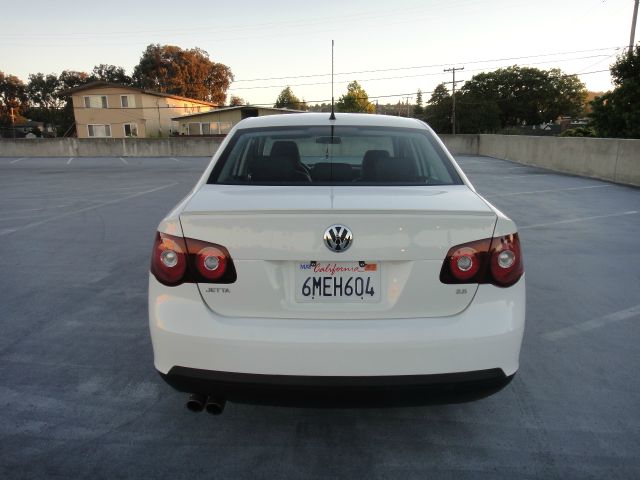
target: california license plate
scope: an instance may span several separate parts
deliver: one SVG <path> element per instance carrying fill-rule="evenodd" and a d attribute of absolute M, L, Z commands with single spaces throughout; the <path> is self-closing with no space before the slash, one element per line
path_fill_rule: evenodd
<path fill-rule="evenodd" d="M 296 264 L 295 276 L 296 302 L 376 302 L 380 300 L 380 269 L 378 263 L 352 262 L 308 262 Z"/>

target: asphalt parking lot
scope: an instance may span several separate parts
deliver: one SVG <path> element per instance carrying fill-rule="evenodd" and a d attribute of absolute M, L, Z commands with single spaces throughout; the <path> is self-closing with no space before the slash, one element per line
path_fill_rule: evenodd
<path fill-rule="evenodd" d="M 462 166 L 480 192 L 519 224 L 524 251 L 527 280 L 527 326 L 518 375 L 504 391 L 475 403 L 383 409 L 306 409 L 228 404 L 223 416 L 190 413 L 184 406 L 186 397 L 165 385 L 154 371 L 147 322 L 146 289 L 150 250 L 158 221 L 192 186 L 209 159 L 199 158 L 0 158 L 0 478 L 317 478 L 417 479 L 434 478 L 640 478 L 640 189 L 559 174 L 484 157 L 458 157 Z"/>

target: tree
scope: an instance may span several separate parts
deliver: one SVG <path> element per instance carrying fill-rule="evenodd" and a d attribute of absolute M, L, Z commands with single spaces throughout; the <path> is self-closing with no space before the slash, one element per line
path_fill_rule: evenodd
<path fill-rule="evenodd" d="M 317 104 L 308 106 L 309 111 L 316 112 L 325 112 L 327 113 L 331 111 L 331 104 L 329 103 L 320 103 L 322 104 Z"/>
<path fill-rule="evenodd" d="M 65 101 L 65 105 L 62 111 L 58 125 L 58 133 L 65 136 L 69 135 L 73 135 L 74 130 L 75 120 L 71 96 L 67 92 L 71 89 L 84 85 L 92 81 L 89 73 L 70 70 L 63 70 L 58 78 L 61 90 L 60 94 Z"/>
<path fill-rule="evenodd" d="M 37 73 L 29 75 L 29 80 L 26 87 L 28 98 L 32 106 L 45 109 L 56 109 L 60 108 L 64 105 L 64 101 L 61 95 L 61 84 L 57 75 L 50 74 Z"/>
<path fill-rule="evenodd" d="M 61 85 L 62 90 L 64 91 L 84 85 L 88 83 L 92 80 L 88 73 L 70 70 L 65 70 L 61 72 L 58 78 Z"/>
<path fill-rule="evenodd" d="M 24 83 L 17 77 L 13 75 L 6 75 L 0 70 L 0 126 L 7 127 L 17 121 L 22 120 L 21 114 L 27 106 L 28 99 Z"/>
<path fill-rule="evenodd" d="M 336 107 L 339 112 L 350 112 L 371 113 L 375 113 L 375 105 L 369 102 L 367 93 L 361 85 L 356 80 L 347 85 L 347 93 L 341 96 L 336 103 Z"/>
<path fill-rule="evenodd" d="M 426 122 L 438 133 L 451 133 L 451 127 L 452 98 L 444 83 L 440 83 L 434 90 L 425 108 L 424 117 Z"/>
<path fill-rule="evenodd" d="M 292 89 L 288 86 L 282 90 L 277 99 L 274 105 L 275 108 L 286 108 L 298 110 L 308 110 L 308 106 L 304 100 L 300 100 L 297 96 L 293 94 Z"/>
<path fill-rule="evenodd" d="M 176 46 L 168 45 L 150 44 L 143 53 L 141 58 L 133 73 L 133 82 L 137 87 L 196 99 L 220 104 L 224 104 L 227 97 L 227 91 L 234 78 L 229 67 L 220 63 L 213 62 L 206 51 L 198 48 L 184 50 Z"/>
<path fill-rule="evenodd" d="M 423 100 L 421 88 L 420 90 L 419 88 L 416 94 L 416 103 L 414 107 L 413 113 L 414 117 L 419 118 L 421 118 L 424 114 Z"/>
<path fill-rule="evenodd" d="M 232 95 L 230 98 L 229 105 L 232 106 L 239 106 L 246 105 L 247 103 L 243 98 L 236 96 Z"/>
<path fill-rule="evenodd" d="M 559 69 L 543 70 L 527 67 L 519 67 L 518 65 L 485 73 L 477 74 L 461 88 L 462 96 L 469 95 L 475 99 L 495 102 L 500 110 L 500 123 L 502 127 L 525 125 L 535 125 L 548 121 L 553 121 L 560 116 L 577 116 L 582 112 L 586 91 L 584 84 L 574 75 L 565 75 Z"/>
<path fill-rule="evenodd" d="M 101 64 L 94 66 L 91 76 L 92 81 L 103 81 L 111 83 L 115 83 L 128 86 L 132 84 L 132 78 L 126 74 L 125 70 L 121 67 L 107 64 Z"/>
<path fill-rule="evenodd" d="M 64 122 L 64 113 L 63 108 L 66 104 L 66 100 L 62 92 L 63 87 L 58 76 L 54 74 L 49 74 L 37 73 L 29 75 L 29 80 L 26 86 L 26 90 L 30 105 L 27 113 L 30 118 L 36 121 L 42 121 L 48 126 L 57 126 Z"/>
<path fill-rule="evenodd" d="M 477 97 L 470 93 L 456 91 L 456 128 L 458 132 L 470 134 L 485 133 L 494 133 L 501 128 L 501 111 L 498 105 L 494 100 Z"/>
<path fill-rule="evenodd" d="M 640 138 L 640 44 L 632 50 L 620 55 L 611 67 L 611 74 L 614 85 L 614 89 L 597 98 L 591 103 L 592 107 L 591 118 L 594 127 L 599 136 L 609 137 Z"/>

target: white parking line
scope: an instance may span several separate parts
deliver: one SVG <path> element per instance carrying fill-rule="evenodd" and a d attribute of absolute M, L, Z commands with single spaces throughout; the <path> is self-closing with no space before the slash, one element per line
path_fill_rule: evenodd
<path fill-rule="evenodd" d="M 20 157 L 22 158 L 15 159 L 9 162 L 12 164 L 17 163 L 27 158 L 28 157 Z"/>
<path fill-rule="evenodd" d="M 535 173 L 537 174 L 529 173 L 531 174 L 519 175 L 507 175 L 499 177 L 501 178 L 506 178 L 510 179 L 515 178 L 521 178 L 528 177 L 528 178 L 545 176 L 554 175 L 554 176 L 563 175 L 560 173 Z"/>
<path fill-rule="evenodd" d="M 68 166 L 72 161 L 72 159 L 73 161 L 75 157 L 70 157 L 66 163 Z"/>
<path fill-rule="evenodd" d="M 575 325 L 542 334 L 543 338 L 552 341 L 558 340 L 586 332 L 616 322 L 628 319 L 640 315 L 640 304 L 599 318 L 586 321 Z"/>
<path fill-rule="evenodd" d="M 64 190 L 45 192 L 38 195 L 39 197 L 51 200 L 55 200 L 55 197 L 64 197 L 57 200 L 58 201 L 70 201 L 85 200 L 89 197 L 92 197 L 99 194 L 108 194 L 127 193 L 124 191 L 133 189 L 140 190 L 140 188 L 148 188 L 153 186 L 141 184 L 127 187 L 113 187 L 108 190 Z M 22 196 L 20 197 L 6 197 L 11 200 L 17 200 L 23 198 Z"/>
<path fill-rule="evenodd" d="M 633 215 L 640 213 L 639 211 L 627 211 L 624 212 L 613 214 L 585 217 L 559 221 L 540 224 L 528 225 L 522 226 L 517 229 L 521 230 L 542 227 L 564 224 L 574 223 L 605 218 L 622 216 Z"/>
<path fill-rule="evenodd" d="M 34 213 L 30 215 L 24 216 L 16 216 L 4 217 L 0 217 L 0 222 L 12 220 L 31 219 L 35 217 L 39 217 L 45 216 L 48 214 L 44 212 L 42 213 Z"/>
<path fill-rule="evenodd" d="M 13 209 L 9 212 L 10 211 L 5 211 L 1 213 L 9 213 L 13 214 L 21 212 L 29 212 L 44 211 L 49 210 L 55 208 L 61 208 L 69 206 L 67 205 L 55 205 L 44 208 L 20 209 Z"/>
<path fill-rule="evenodd" d="M 17 227 L 4 229 L 0 230 L 0 237 L 6 235 L 31 228 L 75 214 L 93 210 L 114 204 L 161 190 L 177 185 L 177 183 L 173 183 L 133 194 L 127 196 L 80 209 L 68 212 L 24 225 Z"/>
<path fill-rule="evenodd" d="M 122 157 L 119 157 L 120 161 L 124 162 L 123 163 L 123 164 L 128 165 L 130 164 Z"/>
<path fill-rule="evenodd" d="M 183 163 L 180 160 L 174 157 L 168 157 L 172 160 L 173 160 L 178 163 Z"/>
<path fill-rule="evenodd" d="M 519 192 L 507 193 L 504 194 L 486 195 L 491 198 L 498 197 L 502 197 L 522 195 L 527 194 L 550 193 L 557 192 L 578 190 L 589 189 L 602 188 L 611 187 L 614 185 L 596 185 L 592 186 L 575 187 L 556 189 L 540 190 Z"/>

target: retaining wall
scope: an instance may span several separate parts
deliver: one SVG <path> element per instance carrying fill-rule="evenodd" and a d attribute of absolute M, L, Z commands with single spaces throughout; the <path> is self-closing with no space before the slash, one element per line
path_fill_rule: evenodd
<path fill-rule="evenodd" d="M 511 135 L 479 135 L 479 143 L 478 154 L 517 162 L 522 164 L 535 166 L 566 173 L 616 182 L 640 186 L 640 140 L 624 139 L 556 137 L 542 137 Z"/>
<path fill-rule="evenodd" d="M 60 138 L 48 139 L 0 139 L 0 157 L 128 157 L 202 156 L 207 157 L 213 155 L 222 141 L 221 137 L 188 138 L 172 138 L 156 139 L 150 138 L 146 139 L 138 138 L 114 139 L 109 138 L 95 139 Z"/>
<path fill-rule="evenodd" d="M 442 140 L 454 154 L 483 155 L 571 174 L 595 178 L 626 184 L 640 186 L 640 140 L 624 139 L 547 137 L 512 135 L 441 135 Z M 164 139 L 86 139 L 66 138 L 44 139 L 0 139 L 0 157 L 128 157 L 200 156 L 207 157 L 213 155 L 223 139 L 218 137 L 193 138 L 172 137 Z"/>
<path fill-rule="evenodd" d="M 439 136 L 452 154 L 467 155 L 478 155 L 479 147 L 479 135 L 471 134 L 462 134 L 458 135 L 444 134 Z"/>

